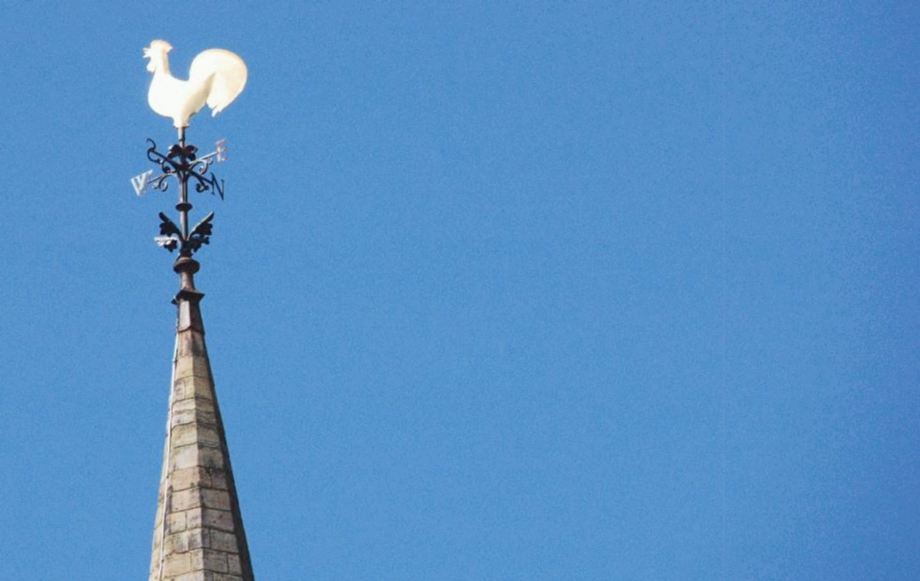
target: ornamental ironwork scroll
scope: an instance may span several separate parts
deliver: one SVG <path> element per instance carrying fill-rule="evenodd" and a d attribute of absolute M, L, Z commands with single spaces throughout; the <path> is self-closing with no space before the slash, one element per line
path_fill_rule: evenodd
<path fill-rule="evenodd" d="M 213 211 L 192 228 L 188 228 L 188 213 L 193 207 L 188 198 L 189 185 L 192 184 L 195 192 L 216 194 L 225 199 L 224 181 L 217 178 L 211 170 L 211 165 L 227 160 L 226 141 L 222 139 L 217 142 L 215 151 L 199 158 L 197 146 L 185 143 L 184 131 L 180 130 L 180 142 L 171 146 L 165 154 L 157 150 L 157 145 L 152 139 L 148 139 L 147 159 L 159 167 L 160 173 L 155 176 L 155 170 L 149 170 L 131 179 L 136 195 L 141 196 L 152 190 L 167 192 L 170 184 L 169 178 L 175 178 L 179 187 L 179 200 L 175 208 L 180 212 L 179 225 L 160 211 L 160 235 L 154 238 L 157 244 L 171 252 L 178 249 L 181 256 L 190 256 L 209 243 L 213 228 L 212 220 L 214 216 Z"/>

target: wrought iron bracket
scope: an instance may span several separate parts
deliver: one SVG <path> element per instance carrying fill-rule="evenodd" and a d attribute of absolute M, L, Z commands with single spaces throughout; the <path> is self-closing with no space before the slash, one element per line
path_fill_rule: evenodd
<path fill-rule="evenodd" d="M 157 151 L 155 142 L 148 138 L 147 142 L 150 146 L 147 151 L 148 160 L 158 165 L 162 171 L 161 175 L 152 178 L 151 172 L 141 175 L 147 175 L 146 186 L 162 192 L 167 191 L 169 183 L 168 178 L 174 175 L 180 183 L 188 183 L 190 177 L 195 183 L 195 190 L 200 193 L 208 192 L 219 195 L 224 200 L 224 181 L 217 178 L 210 170 L 211 164 L 226 160 L 226 148 L 223 140 L 218 141 L 216 151 L 200 158 L 197 157 L 197 147 L 193 145 L 173 144 L 165 155 Z"/>
<path fill-rule="evenodd" d="M 181 216 L 178 225 L 164 213 L 160 212 L 160 235 L 155 238 L 157 244 L 171 252 L 178 249 L 180 257 L 190 257 L 204 245 L 209 244 L 213 228 L 212 221 L 215 213 L 210 213 L 190 230 L 188 226 L 188 213 L 193 207 L 188 200 L 188 187 L 190 180 L 194 185 L 195 191 L 215 193 L 224 198 L 224 180 L 218 180 L 210 170 L 211 164 L 226 160 L 226 148 L 223 140 L 217 141 L 217 151 L 201 157 L 197 157 L 198 147 L 185 143 L 184 129 L 179 134 L 179 143 L 171 146 L 165 155 L 157 150 L 157 146 L 152 139 L 148 139 L 147 159 L 159 167 L 162 173 L 153 178 L 153 169 L 132 179 L 136 194 L 141 195 L 150 188 L 164 192 L 168 190 L 170 177 L 175 177 L 179 185 L 179 199 L 176 208 Z"/>

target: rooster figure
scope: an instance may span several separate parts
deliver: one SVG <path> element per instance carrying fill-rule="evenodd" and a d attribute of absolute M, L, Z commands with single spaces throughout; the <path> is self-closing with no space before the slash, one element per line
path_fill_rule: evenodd
<path fill-rule="evenodd" d="M 146 70 L 154 74 L 148 95 L 149 106 L 159 115 L 172 119 L 175 127 L 181 130 L 188 127 L 189 119 L 206 104 L 211 108 L 213 117 L 224 109 L 243 91 L 247 78 L 247 68 L 244 62 L 238 55 L 223 49 L 208 49 L 197 55 L 191 64 L 188 82 L 171 76 L 167 54 L 173 47 L 165 40 L 154 40 L 144 51 L 144 57 L 150 59 Z"/>

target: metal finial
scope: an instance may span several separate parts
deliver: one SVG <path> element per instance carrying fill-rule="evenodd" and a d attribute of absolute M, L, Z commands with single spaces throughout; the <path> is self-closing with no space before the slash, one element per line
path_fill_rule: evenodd
<path fill-rule="evenodd" d="M 199 158 L 197 147 L 186 143 L 186 130 L 192 117 L 207 103 L 214 116 L 232 103 L 245 87 L 248 74 L 246 65 L 239 56 L 223 49 L 211 49 L 201 52 L 192 62 L 188 80 L 177 79 L 171 73 L 167 54 L 173 48 L 167 41 L 155 40 L 144 51 L 144 57 L 149 59 L 147 69 L 153 76 L 148 95 L 148 102 L 153 111 L 171 119 L 178 132 L 178 143 L 171 146 L 165 154 L 160 152 L 152 139 L 148 139 L 147 159 L 160 167 L 161 175 L 154 176 L 153 169 L 132 178 L 132 184 L 139 197 L 151 189 L 167 192 L 170 177 L 175 177 L 179 185 L 179 200 L 175 207 L 179 214 L 178 224 L 164 213 L 160 212 L 160 235 L 155 238 L 157 243 L 171 252 L 178 249 L 178 255 L 174 268 L 182 279 L 182 290 L 194 290 L 192 276 L 198 269 L 198 263 L 191 257 L 204 245 L 209 244 L 214 214 L 210 213 L 193 227 L 189 228 L 189 212 L 193 207 L 189 200 L 189 182 L 193 183 L 196 192 L 216 194 L 224 199 L 224 183 L 210 172 L 211 163 L 226 160 L 226 147 L 223 139 L 218 141 L 216 151 Z"/>

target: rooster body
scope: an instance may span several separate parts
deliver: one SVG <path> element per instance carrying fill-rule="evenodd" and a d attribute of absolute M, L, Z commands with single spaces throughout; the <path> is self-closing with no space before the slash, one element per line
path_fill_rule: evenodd
<path fill-rule="evenodd" d="M 188 126 L 190 118 L 206 104 L 211 108 L 213 117 L 224 109 L 243 91 L 247 78 L 247 69 L 243 60 L 232 52 L 222 49 L 208 49 L 196 56 L 190 67 L 189 80 L 185 81 L 175 78 L 169 69 L 168 52 L 173 48 L 167 41 L 155 40 L 144 51 L 144 57 L 151 59 L 146 69 L 154 75 L 148 94 L 148 104 L 158 114 L 172 119 L 175 127 L 180 129 Z"/>

